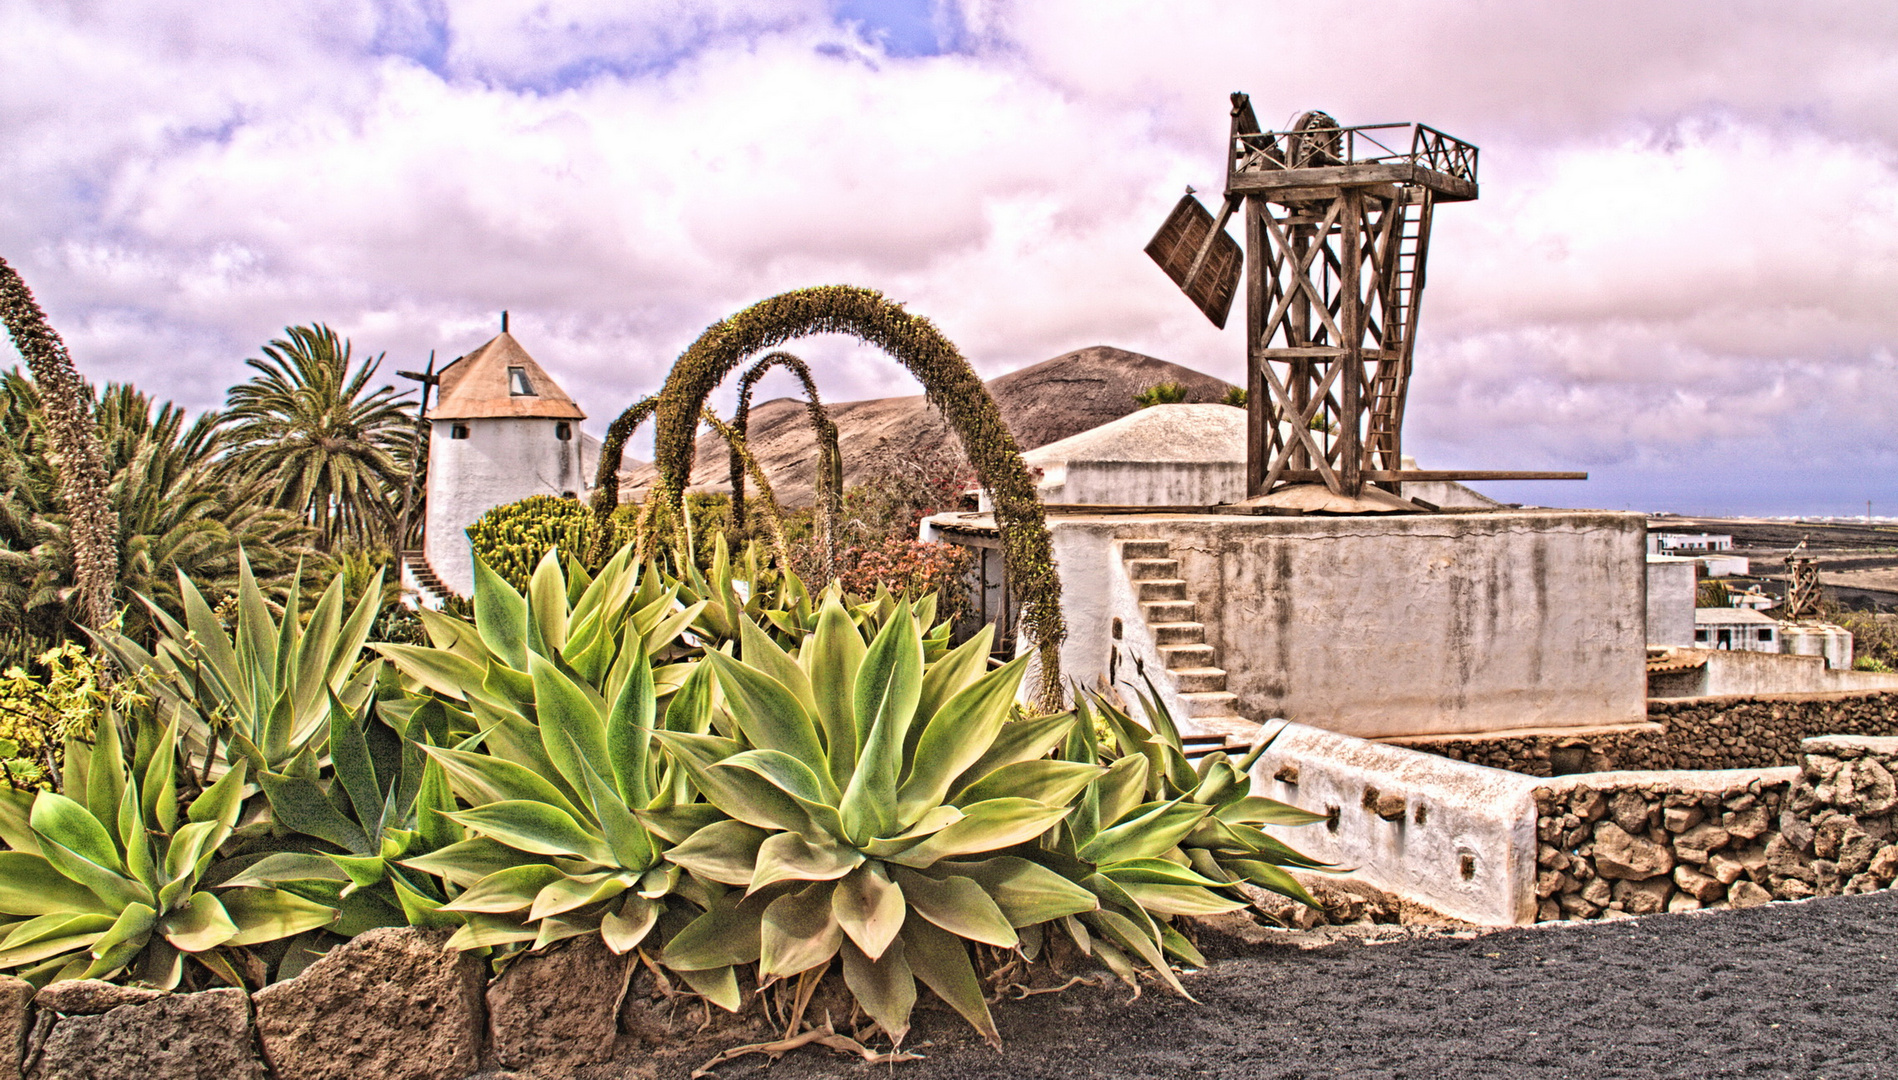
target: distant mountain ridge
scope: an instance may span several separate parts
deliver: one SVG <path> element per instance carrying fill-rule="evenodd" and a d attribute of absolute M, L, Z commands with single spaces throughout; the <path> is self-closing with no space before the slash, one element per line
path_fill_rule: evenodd
<path fill-rule="evenodd" d="M 1157 383 L 1177 382 L 1187 386 L 1186 402 L 1222 402 L 1232 383 L 1180 365 L 1108 345 L 1076 350 L 986 382 L 1020 448 L 1025 451 L 1089 430 L 1135 411 L 1134 396 Z M 838 429 L 847 485 L 861 482 L 866 461 L 880 444 L 898 456 L 916 456 L 943 446 L 960 449 L 943 416 L 920 395 L 827 403 L 830 417 Z M 752 406 L 748 442 L 783 505 L 806 505 L 812 501 L 816 446 L 802 399 L 778 398 Z M 694 490 L 727 491 L 728 456 L 722 440 L 710 433 L 699 437 L 691 483 Z M 651 463 L 642 463 L 622 473 L 622 490 L 636 498 L 657 476 Z"/>

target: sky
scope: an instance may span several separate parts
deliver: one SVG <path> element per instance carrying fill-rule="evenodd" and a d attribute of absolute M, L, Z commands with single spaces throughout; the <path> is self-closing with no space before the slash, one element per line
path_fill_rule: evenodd
<path fill-rule="evenodd" d="M 1437 213 L 1405 439 L 1423 468 L 1586 469 L 1590 482 L 1488 485 L 1510 501 L 1690 513 L 1898 515 L 1898 5 L 1885 2 L 1269 3 L 958 0 L 338 0 L 332 3 L 121 0 L 0 0 L 0 39 L 11 44 L 0 83 L 0 254 L 25 275 L 87 378 L 129 382 L 193 408 L 213 407 L 287 325 L 326 322 L 393 373 L 479 346 L 509 309 L 514 333 L 590 414 L 591 431 L 660 384 L 671 362 L 707 325 L 755 300 L 795 287 L 843 282 L 876 288 L 935 322 L 988 378 L 1091 344 L 1118 345 L 1238 381 L 1243 369 L 1242 319 L 1216 331 L 1141 252 L 1184 185 L 1220 190 L 1229 92 L 1246 90 L 1268 126 L 1318 107 L 1350 124 L 1419 120 L 1481 146 L 1481 198 Z M 846 339 L 798 342 L 830 401 L 920 392 L 896 363 Z M 761 396 L 794 392 L 774 374 Z"/>

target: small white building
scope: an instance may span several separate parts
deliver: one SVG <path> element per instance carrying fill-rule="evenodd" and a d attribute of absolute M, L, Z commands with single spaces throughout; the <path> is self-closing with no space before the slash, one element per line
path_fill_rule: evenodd
<path fill-rule="evenodd" d="M 1113 421 L 1024 453 L 1028 467 L 1042 471 L 1038 489 L 1044 502 L 1060 504 L 1183 506 L 1208 506 L 1241 501 L 1246 497 L 1245 484 L 1247 412 L 1224 404 L 1164 404 L 1141 409 Z"/>
<path fill-rule="evenodd" d="M 1650 536 L 1650 551 L 1661 554 L 1672 554 L 1682 552 L 1708 552 L 1729 551 L 1733 545 L 1731 535 L 1657 533 Z"/>
<path fill-rule="evenodd" d="M 1709 555 L 1696 557 L 1705 577 L 1714 578 L 1732 576 L 1744 576 L 1750 573 L 1750 562 L 1747 557 L 1730 555 Z"/>
<path fill-rule="evenodd" d="M 1780 622 L 1757 611 L 1735 607 L 1695 608 L 1694 619 L 1694 646 L 1700 648 L 1778 653 L 1782 651 L 1780 635 Z"/>
<path fill-rule="evenodd" d="M 464 596 L 472 594 L 474 578 L 472 551 L 465 530 L 489 510 L 539 493 L 580 499 L 587 488 L 587 456 L 579 426 L 586 414 L 505 329 L 500 335 L 442 369 L 437 400 L 427 411 L 430 428 L 424 548 L 426 567 L 447 588 Z"/>

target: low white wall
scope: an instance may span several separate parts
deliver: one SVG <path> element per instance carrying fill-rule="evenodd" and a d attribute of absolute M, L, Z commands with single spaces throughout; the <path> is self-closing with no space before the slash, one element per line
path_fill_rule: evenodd
<path fill-rule="evenodd" d="M 1852 634 L 1842 627 L 1823 623 L 1805 624 L 1788 624 L 1781 627 L 1780 644 L 1782 651 L 1791 655 L 1821 657 L 1829 668 L 1840 671 L 1852 668 L 1854 648 Z"/>
<path fill-rule="evenodd" d="M 1040 494 L 1045 502 L 1101 505 L 1210 506 L 1235 502 L 1245 499 L 1244 462 L 1122 462 L 1090 461 L 1068 463 L 1063 468 L 1060 483 L 1045 483 Z"/>
<path fill-rule="evenodd" d="M 1694 645 L 1696 594 L 1696 563 L 1695 559 L 1648 554 L 1646 561 L 1647 615 L 1646 643 L 1656 645 L 1690 647 Z"/>
<path fill-rule="evenodd" d="M 1639 722 L 1645 715 L 1645 522 L 1639 515 L 1601 512 L 1521 511 L 1378 517 L 1179 515 L 1058 516 L 1050 520 L 1069 636 L 1062 650 L 1063 673 L 1089 685 L 1108 670 L 1115 616 L 1127 627 L 1139 620 L 1115 540 L 1167 539 L 1242 715 L 1254 720 L 1277 716 L 1364 737 Z"/>
<path fill-rule="evenodd" d="M 1680 659 L 1699 658 L 1705 661 L 1702 677 L 1692 686 L 1667 696 L 1767 696 L 1845 691 L 1898 689 L 1898 674 L 1829 669 L 1820 655 L 1798 655 L 1737 650 L 1676 650 L 1671 656 Z"/>
<path fill-rule="evenodd" d="M 1268 831 L 1302 853 L 1349 870 L 1352 877 L 1424 905 L 1449 916 L 1481 925 L 1518 925 L 1535 921 L 1536 788 L 1542 780 L 1295 724 L 1287 724 L 1253 768 L 1253 792 L 1320 814 L 1335 814 L 1335 821 L 1296 827 L 1273 827 Z M 1389 821 L 1375 812 L 1378 797 L 1402 799 L 1402 814 Z"/>

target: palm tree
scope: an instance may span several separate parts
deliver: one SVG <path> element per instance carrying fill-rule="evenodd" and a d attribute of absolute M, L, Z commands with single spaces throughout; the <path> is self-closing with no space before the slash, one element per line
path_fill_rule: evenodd
<path fill-rule="evenodd" d="M 212 596 L 236 590 L 239 548 L 245 549 L 262 579 L 287 579 L 298 557 L 312 554 L 312 530 L 293 513 L 268 505 L 260 485 L 233 485 L 221 461 L 227 436 L 215 411 L 190 420 L 171 402 L 155 402 L 133 387 L 109 384 L 95 405 L 87 394 L 88 411 L 97 418 L 107 476 L 106 493 L 119 528 L 115 553 L 122 587 L 178 610 L 177 575 L 183 571 Z M 64 639 L 75 602 L 72 530 L 49 457 L 49 425 L 38 388 L 16 370 L 0 374 L 0 652 L 13 661 L 37 653 Z M 150 618 L 142 604 L 128 604 L 123 612 L 124 632 L 146 641 Z"/>
<path fill-rule="evenodd" d="M 78 617 L 87 626 L 104 627 L 114 617 L 114 589 L 117 582 L 117 524 L 105 492 L 106 480 L 99 435 L 90 413 L 90 395 L 73 365 L 62 339 L 46 322 L 43 313 L 22 278 L 0 258 L 0 318 L 43 392 L 61 495 L 69 511 L 74 548 L 74 582 L 78 597 Z"/>
<path fill-rule="evenodd" d="M 409 402 L 390 385 L 369 388 L 382 358 L 368 359 L 351 371 L 351 346 L 325 325 L 286 327 L 287 339 L 276 339 L 262 350 L 267 358 L 246 360 L 259 374 L 228 391 L 226 416 L 233 444 L 229 460 L 239 478 L 265 483 L 271 504 L 299 513 L 315 529 L 324 548 L 333 550 L 346 543 L 363 546 L 401 539 L 391 537 L 399 494 L 408 479 L 408 459 L 416 442 Z"/>

